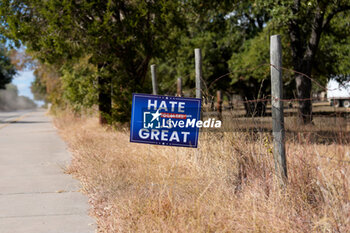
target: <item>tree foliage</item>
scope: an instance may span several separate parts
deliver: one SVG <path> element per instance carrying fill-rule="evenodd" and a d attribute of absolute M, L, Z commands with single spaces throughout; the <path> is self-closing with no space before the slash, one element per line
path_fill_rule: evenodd
<path fill-rule="evenodd" d="M 12 63 L 7 50 L 5 48 L 3 44 L 1 47 L 0 45 L 0 89 L 4 89 L 6 84 L 10 83 L 15 75 L 16 74 L 16 70 L 13 64 Z"/>
<path fill-rule="evenodd" d="M 57 0 L 45 1 L 28 0 L 24 1 L 16 0 L 1 1 L 0 10 L 2 17 L 1 31 L 4 36 L 13 40 L 18 44 L 21 42 L 25 44 L 28 50 L 34 52 L 36 58 L 41 62 L 55 65 L 64 74 L 63 69 L 72 69 L 75 64 L 79 64 L 86 56 L 90 56 L 89 63 L 97 68 L 97 74 L 105 85 L 97 86 L 97 91 L 105 97 L 104 101 L 110 101 L 109 93 L 112 83 L 119 86 L 113 89 L 114 96 L 113 101 L 118 112 L 122 113 L 117 120 L 124 121 L 128 120 L 129 114 L 122 105 L 125 101 L 124 96 L 129 98 L 131 92 L 140 91 L 144 85 L 150 58 L 162 55 L 164 49 L 172 47 L 174 38 L 168 33 L 167 28 L 174 28 L 181 27 L 182 22 L 177 10 L 181 6 L 181 2 L 165 1 L 148 2 L 139 0 L 129 1 L 114 0 L 104 1 L 79 1 L 69 0 L 61 1 Z M 106 104 L 99 100 L 100 105 Z"/>
<path fill-rule="evenodd" d="M 193 95 L 195 83 L 194 64 L 194 48 L 201 48 L 203 60 L 203 76 L 205 84 L 203 86 L 204 97 L 208 100 L 213 100 L 217 89 L 222 89 L 226 94 L 239 93 L 245 98 L 251 99 L 255 97 L 246 95 L 253 92 L 260 87 L 261 79 L 255 80 L 256 75 L 250 79 L 240 79 L 239 84 L 236 78 L 244 73 L 239 74 L 238 70 L 243 70 L 247 64 L 243 64 L 240 59 L 244 57 L 255 59 L 256 55 L 249 57 L 255 52 L 262 53 L 262 51 L 257 51 L 251 50 L 250 54 L 245 55 L 252 39 L 258 36 L 263 31 L 265 24 L 270 19 L 264 10 L 257 11 L 250 2 L 240 1 L 227 1 L 215 2 L 189 1 L 184 16 L 187 22 L 187 26 L 183 32 L 179 35 L 180 41 L 179 45 L 174 53 L 171 53 L 164 59 L 157 62 L 160 63 L 160 74 L 162 82 L 161 89 L 165 93 L 175 93 L 174 84 L 175 80 L 174 76 L 183 78 L 183 82 L 187 88 L 187 94 Z M 269 44 L 260 44 L 266 47 Z M 245 108 L 249 111 L 249 105 Z M 254 61 L 248 63 L 253 65 Z M 268 56 L 268 53 L 263 56 Z"/>
<path fill-rule="evenodd" d="M 63 98 L 63 93 L 61 75 L 57 68 L 52 65 L 40 63 L 38 63 L 34 71 L 35 80 L 32 82 L 31 89 L 35 100 L 41 100 L 47 103 L 52 103 L 54 111 L 56 107 L 64 108 L 67 103 Z"/>
<path fill-rule="evenodd" d="M 300 117 L 304 123 L 308 123 L 312 121 L 312 104 L 311 100 L 312 80 L 308 77 L 312 76 L 317 79 L 317 75 L 329 75 L 342 70 L 340 64 L 329 60 L 337 58 L 337 50 L 344 45 L 347 40 L 341 40 L 340 33 L 345 37 L 342 38 L 349 38 L 349 32 L 348 27 L 344 27 L 349 21 L 350 1 L 346 0 L 327 1 L 325 0 L 311 0 L 307 1 L 297 0 L 280 0 L 278 1 L 269 0 L 265 1 L 256 1 L 256 8 L 265 9 L 270 14 L 272 23 L 279 29 L 285 31 L 284 35 L 288 37 L 290 44 L 291 60 L 291 64 L 294 70 L 299 72 L 295 74 L 296 88 L 296 96 L 299 100 L 299 112 Z M 323 46 L 331 43 L 335 43 L 330 47 Z M 338 24 L 339 20 L 343 22 Z"/>
<path fill-rule="evenodd" d="M 150 62 L 158 64 L 160 92 L 166 94 L 174 94 L 176 77 L 183 77 L 185 95 L 193 95 L 195 83 L 194 70 L 194 48 L 201 48 L 203 57 L 204 98 L 210 99 L 218 88 L 229 94 L 238 92 L 244 100 L 260 98 L 269 93 L 269 37 L 274 34 L 282 34 L 284 60 L 283 67 L 296 72 L 284 72 L 284 81 L 286 88 L 286 97 L 294 96 L 300 99 L 310 99 L 312 83 L 305 75 L 324 83 L 330 75 L 349 72 L 348 45 L 350 32 L 348 11 L 350 7 L 349 0 L 326 1 L 322 0 L 265 0 L 243 1 L 239 0 L 209 1 L 204 2 L 199 0 L 177 1 L 164 0 L 160 1 L 126 0 L 93 1 L 59 0 L 42 1 L 34 0 L 3 0 L 0 4 L 0 33 L 3 38 L 11 39 L 16 46 L 23 44 L 40 63 L 37 73 L 37 79 L 33 84 L 33 89 L 38 95 L 46 93 L 51 102 L 54 98 L 66 100 L 55 103 L 70 103 L 76 110 L 97 105 L 106 118 L 122 121 L 129 121 L 132 92 L 151 92 L 151 85 L 148 78 Z M 305 124 L 311 120 L 311 101 L 300 101 L 300 113 Z M 248 114 L 254 108 L 264 113 L 264 106 L 246 104 Z M 292 86 L 296 79 L 296 89 Z"/>

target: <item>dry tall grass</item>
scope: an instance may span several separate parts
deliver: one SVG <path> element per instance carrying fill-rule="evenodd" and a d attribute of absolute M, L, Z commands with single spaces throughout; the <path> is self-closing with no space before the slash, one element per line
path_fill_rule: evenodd
<path fill-rule="evenodd" d="M 96 118 L 77 119 L 69 115 L 58 117 L 56 123 L 73 154 L 74 158 L 68 172 L 73 174 L 82 182 L 84 190 L 89 197 L 92 208 L 91 213 L 97 220 L 99 232 L 350 232 L 350 146 L 333 143 L 327 145 L 323 144 L 299 143 L 288 141 L 286 145 L 288 164 L 289 182 L 285 189 L 280 188 L 273 173 L 274 169 L 270 138 L 268 134 L 259 133 L 253 138 L 246 133 L 240 132 L 214 133 L 204 133 L 200 135 L 199 149 L 168 147 L 129 143 L 129 131 L 119 132 L 100 127 Z"/>

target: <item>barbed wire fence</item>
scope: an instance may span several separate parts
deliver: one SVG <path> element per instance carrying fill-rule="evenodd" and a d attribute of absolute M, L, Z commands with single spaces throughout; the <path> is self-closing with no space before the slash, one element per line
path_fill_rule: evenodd
<path fill-rule="evenodd" d="M 257 98 L 243 99 L 240 97 L 233 99 L 233 94 L 225 90 L 214 90 L 215 84 L 225 78 L 232 80 L 233 75 L 250 73 L 260 69 L 266 69 L 263 73 L 263 77 L 269 77 L 268 73 L 273 68 L 282 74 L 282 71 L 289 73 L 288 77 L 290 82 L 296 80 L 296 75 L 300 75 L 310 80 L 312 84 L 317 86 L 319 90 L 325 92 L 335 91 L 339 88 L 330 89 L 308 75 L 293 69 L 269 63 L 263 63 L 253 67 L 231 71 L 219 76 L 209 83 L 203 78 L 201 67 L 197 67 L 202 62 L 196 60 L 196 82 L 200 82 L 200 84 L 196 83 L 196 87 L 192 88 L 186 88 L 187 93 L 194 93 L 204 100 L 203 111 L 205 118 L 215 117 L 223 121 L 224 126 L 221 130 L 225 132 L 230 131 L 261 133 L 271 133 L 272 129 L 272 119 L 271 114 L 273 101 L 287 103 L 286 110 L 283 115 L 287 119 L 281 122 L 281 126 L 287 134 L 289 140 L 295 140 L 306 143 L 314 142 L 319 143 L 350 143 L 350 124 L 349 120 L 350 112 L 350 108 L 343 108 L 331 107 L 329 98 L 314 96 L 310 93 L 310 98 L 290 98 L 276 97 L 263 91 L 263 83 L 269 80 L 266 78 L 261 81 L 259 90 L 255 94 Z M 308 100 L 311 104 L 312 109 L 311 113 L 313 118 L 312 124 L 308 125 L 301 124 L 298 120 L 300 116 L 299 105 Z M 172 85 L 177 86 L 176 96 L 183 96 L 182 81 L 181 77 L 176 77 Z M 263 115 L 258 112 L 259 104 L 264 108 Z M 242 75 L 237 79 L 244 81 L 246 76 Z M 187 78 L 193 75 L 193 73 L 181 76 Z M 253 108 L 248 115 L 248 107 Z M 350 161 L 343 160 L 340 162 L 350 163 Z M 225 91 L 226 98 L 223 98 L 223 91 Z M 200 95 L 196 91 L 200 87 Z M 343 82 L 339 85 L 344 87 Z M 336 160 L 333 157 L 328 159 Z M 194 97 L 188 95 L 185 97 Z M 281 80 L 285 79 L 284 75 Z"/>
<path fill-rule="evenodd" d="M 287 67 L 283 67 L 278 68 L 272 64 L 268 63 L 263 63 L 253 67 L 244 69 L 240 69 L 223 74 L 216 78 L 208 84 L 205 79 L 201 77 L 201 91 L 205 104 L 209 104 L 211 105 L 210 109 L 206 108 L 206 110 L 216 111 L 219 107 L 212 103 L 218 96 L 214 94 L 219 90 L 214 90 L 214 84 L 222 79 L 227 78 L 232 78 L 229 76 L 238 73 L 249 73 L 264 67 L 273 67 L 279 70 L 287 71 L 289 73 L 302 75 L 308 79 L 322 91 L 326 93 L 330 91 L 335 91 L 339 88 L 329 88 L 321 84 L 315 79 L 303 73 Z M 231 105 L 239 105 L 244 106 L 244 104 L 259 103 L 269 104 L 271 101 L 271 94 L 265 94 L 262 98 L 246 99 L 239 98 L 238 93 L 233 101 L 232 97 L 226 97 L 227 101 L 221 100 L 224 105 L 228 102 L 235 102 Z M 305 101 L 309 101 L 313 102 L 318 101 L 328 101 L 332 100 L 328 98 L 313 97 L 308 98 L 283 98 L 278 100 L 288 104 L 287 106 L 292 106 L 291 103 L 295 103 Z M 333 106 L 332 111 L 326 114 L 328 115 L 335 116 L 339 116 L 339 113 L 346 113 L 350 112 L 350 107 L 347 112 L 346 109 L 339 109 Z M 181 94 L 183 91 L 183 87 L 178 85 L 178 79 L 182 79 L 190 77 L 192 75 L 191 73 L 174 79 L 174 82 L 166 86 L 170 87 L 173 86 L 177 86 L 177 88 L 181 88 Z M 224 112 L 228 110 L 232 109 L 233 106 L 222 106 L 221 108 Z M 195 92 L 196 88 L 194 87 L 185 89 L 189 92 Z M 290 75 L 290 81 L 295 81 L 295 75 Z M 242 75 L 238 80 L 244 80 L 246 77 Z M 256 96 L 260 96 L 261 87 Z M 268 69 L 265 73 L 266 77 L 269 71 Z M 338 84 L 341 86 L 344 86 L 343 82 Z M 179 96 L 178 92 L 173 95 Z M 262 82 L 266 81 L 266 79 L 263 79 Z M 227 94 L 226 90 L 220 90 L 226 92 Z M 346 116 L 348 114 L 343 114 Z M 230 94 L 234 95 L 233 93 Z M 349 94 L 350 97 L 350 91 Z"/>
<path fill-rule="evenodd" d="M 201 92 L 205 103 L 208 104 L 217 98 L 215 94 L 217 90 L 213 90 L 213 85 L 219 81 L 224 78 L 228 78 L 235 73 L 246 73 L 251 72 L 263 67 L 273 67 L 278 70 L 282 70 L 287 71 L 291 73 L 299 74 L 311 80 L 321 91 L 325 92 L 338 90 L 338 88 L 328 88 L 320 83 L 315 79 L 303 73 L 297 71 L 293 69 L 285 67 L 280 67 L 279 69 L 273 65 L 268 63 L 264 63 L 254 67 L 245 69 L 241 69 L 226 73 L 220 76 L 212 81 L 208 85 L 206 81 L 202 76 L 201 80 L 202 84 Z M 252 103 L 256 103 L 261 102 L 267 104 L 271 101 L 271 94 L 265 94 L 262 98 L 246 99 L 238 98 L 234 99 L 235 105 L 242 105 Z M 283 98 L 278 100 L 286 103 L 308 101 L 320 101 L 321 97 L 311 97 L 309 98 Z M 193 92 L 197 89 L 194 87 L 192 88 L 186 88 L 186 91 Z M 177 86 L 177 79 L 174 79 L 174 82 L 167 86 Z M 187 78 L 194 74 L 186 74 L 178 78 Z M 222 106 L 223 111 L 230 109 L 230 107 Z M 212 104 L 212 111 L 214 111 L 218 108 Z M 294 81 L 295 77 L 291 74 L 291 80 L 288 81 Z M 333 114 L 337 114 L 337 108 L 333 108 L 334 112 Z M 238 79 L 244 80 L 246 76 L 242 76 Z M 341 112 L 347 112 L 346 109 L 342 109 Z M 227 98 L 229 102 L 233 101 Z M 266 79 L 263 79 L 262 82 L 266 81 Z M 259 92 L 262 90 L 260 86 Z M 261 94 L 257 93 L 257 97 Z M 325 97 L 322 101 L 326 101 Z M 340 83 L 341 86 L 345 84 Z M 181 92 L 183 92 L 182 87 L 181 88 Z M 267 71 L 266 74 L 270 71 Z M 235 96 L 238 97 L 238 94 Z M 221 90 L 227 92 L 225 90 Z M 349 94 L 350 97 L 350 91 Z"/>
<path fill-rule="evenodd" d="M 239 95 L 235 95 L 235 99 L 227 95 L 227 91 L 221 95 L 227 97 L 217 101 L 217 91 L 212 86 L 221 79 L 226 78 L 230 78 L 230 75 L 237 73 L 251 72 L 263 67 L 275 67 L 271 64 L 267 63 L 263 63 L 255 67 L 233 71 L 220 76 L 210 83 L 209 84 L 202 78 L 201 80 L 203 85 L 201 90 L 204 101 L 203 109 L 205 115 L 219 117 L 218 109 L 221 109 L 221 113 L 225 116 L 221 117 L 224 121 L 231 121 L 234 119 L 242 118 L 246 120 L 248 119 L 259 121 L 258 117 L 270 116 L 270 112 L 271 94 L 265 94 L 262 98 L 248 99 L 243 99 Z M 334 121 L 341 122 L 341 119 L 348 119 L 350 115 L 350 109 L 343 108 L 331 107 L 327 99 L 325 97 L 323 100 L 318 97 L 312 97 L 308 98 L 283 98 L 279 100 L 285 103 L 286 112 L 285 113 L 286 116 L 297 116 L 298 112 L 296 107 L 299 101 L 310 101 L 315 104 L 313 114 L 315 116 L 325 116 L 328 118 L 333 118 Z M 259 115 L 254 109 L 252 114 L 248 116 L 244 107 L 244 104 L 253 104 L 256 103 L 263 103 L 267 109 L 267 112 L 263 115 Z M 323 85 L 313 78 L 287 67 L 281 67 L 282 70 L 303 75 L 309 79 L 324 92 L 336 90 L 337 89 L 330 89 Z M 191 88 L 186 88 L 187 93 L 195 93 L 195 87 Z M 171 86 L 177 86 L 177 79 L 175 79 Z M 182 75 L 182 78 L 190 77 L 192 74 Z M 244 75 L 239 79 L 245 80 Z M 290 79 L 294 80 L 295 79 L 292 75 Z M 182 86 L 180 92 L 184 92 Z M 219 102 L 223 105 L 219 106 L 218 102 Z M 320 108 L 324 108 L 325 110 L 320 110 Z M 173 95 L 179 96 L 177 93 Z M 258 97 L 261 94 L 257 93 Z M 346 127 L 341 129 L 346 130 Z M 267 74 L 269 71 L 266 71 L 266 76 Z"/>

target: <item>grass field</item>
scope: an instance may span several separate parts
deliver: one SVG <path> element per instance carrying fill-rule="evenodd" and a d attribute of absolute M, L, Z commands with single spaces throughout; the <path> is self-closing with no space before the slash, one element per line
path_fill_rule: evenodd
<path fill-rule="evenodd" d="M 225 124 L 228 130 L 221 132 L 201 132 L 198 149 L 158 146 L 130 143 L 128 130 L 115 130 L 99 126 L 96 118 L 75 118 L 70 114 L 63 114 L 55 118 L 55 123 L 73 155 L 73 161 L 67 172 L 78 178 L 83 185 L 84 192 L 88 195 L 91 206 L 91 215 L 97 219 L 99 232 L 350 232 L 350 147 L 348 139 L 349 131 L 339 124 L 340 133 L 336 131 L 336 124 L 330 119 L 325 118 L 308 129 L 300 131 L 291 122 L 286 144 L 288 175 L 288 183 L 285 188 L 281 188 L 274 173 L 271 136 L 269 130 L 263 130 L 253 121 L 239 119 Z M 320 140 L 318 133 L 322 130 L 333 132 L 326 141 Z M 259 119 L 267 128 L 269 124 L 269 119 Z"/>

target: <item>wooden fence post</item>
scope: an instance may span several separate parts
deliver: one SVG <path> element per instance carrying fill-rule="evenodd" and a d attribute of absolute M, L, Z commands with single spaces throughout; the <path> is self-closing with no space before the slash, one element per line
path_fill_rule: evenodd
<path fill-rule="evenodd" d="M 222 100 L 222 93 L 219 89 L 217 92 L 217 111 L 219 116 L 219 120 L 222 120 L 222 105 L 223 101 Z"/>
<path fill-rule="evenodd" d="M 196 82 L 196 98 L 202 98 L 201 86 L 202 76 L 202 62 L 201 49 L 197 48 L 195 50 L 195 64 Z"/>
<path fill-rule="evenodd" d="M 153 95 L 157 95 L 158 93 L 158 86 L 157 79 L 156 70 L 156 66 L 157 65 L 153 64 L 151 66 L 151 73 L 152 81 Z"/>
<path fill-rule="evenodd" d="M 182 79 L 180 76 L 177 80 L 177 97 L 182 97 Z"/>
<path fill-rule="evenodd" d="M 287 180 L 287 169 L 285 151 L 285 134 L 284 123 L 283 104 L 282 100 L 283 96 L 282 69 L 282 49 L 280 35 L 272 35 L 270 43 L 271 81 L 271 101 L 273 128 L 273 150 L 275 165 L 276 174 L 278 175 L 282 184 L 286 184 Z"/>

